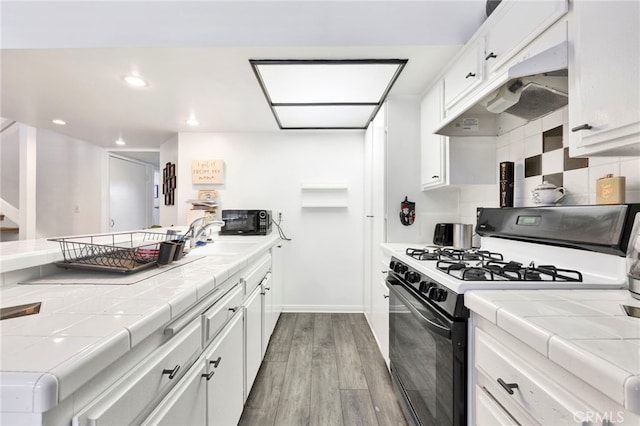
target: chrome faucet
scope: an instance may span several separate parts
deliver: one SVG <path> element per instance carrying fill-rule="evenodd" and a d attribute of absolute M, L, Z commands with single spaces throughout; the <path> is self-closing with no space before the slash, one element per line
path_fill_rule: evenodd
<path fill-rule="evenodd" d="M 224 226 L 226 222 L 219 220 L 213 220 L 209 222 L 204 223 L 207 218 L 205 217 L 201 217 L 194 220 L 190 225 L 188 229 L 183 238 L 185 239 L 188 238 L 190 243 L 190 248 L 194 248 L 196 244 L 199 239 L 207 230 L 211 226 Z"/>

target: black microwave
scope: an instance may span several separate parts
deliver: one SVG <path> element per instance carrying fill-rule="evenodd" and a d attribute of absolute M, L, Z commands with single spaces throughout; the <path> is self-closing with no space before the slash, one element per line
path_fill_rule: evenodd
<path fill-rule="evenodd" d="M 271 232 L 272 226 L 272 215 L 270 210 L 222 210 L 222 219 L 225 224 L 221 227 L 220 234 L 223 235 L 267 235 Z"/>

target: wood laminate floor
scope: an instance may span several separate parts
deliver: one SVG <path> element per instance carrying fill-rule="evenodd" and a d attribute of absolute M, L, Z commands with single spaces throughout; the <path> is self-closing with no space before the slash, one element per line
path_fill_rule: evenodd
<path fill-rule="evenodd" d="M 276 426 L 299 425 L 326 426 L 339 425 L 390 426 L 407 424 L 393 391 L 390 375 L 366 320 L 363 314 L 282 313 L 276 326 L 265 356 L 246 404 L 239 424 L 245 426 Z"/>

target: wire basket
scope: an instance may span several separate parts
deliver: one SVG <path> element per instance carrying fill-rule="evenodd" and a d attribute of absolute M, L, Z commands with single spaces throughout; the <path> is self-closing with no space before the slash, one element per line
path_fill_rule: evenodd
<path fill-rule="evenodd" d="M 166 241 L 180 239 L 180 236 L 150 232 L 130 232 L 126 233 L 120 233 L 71 237 L 52 238 L 48 240 L 59 242 L 65 260 L 57 262 L 58 266 L 65 268 L 94 269 L 99 270 L 129 273 L 152 266 L 157 262 L 161 242 Z"/>

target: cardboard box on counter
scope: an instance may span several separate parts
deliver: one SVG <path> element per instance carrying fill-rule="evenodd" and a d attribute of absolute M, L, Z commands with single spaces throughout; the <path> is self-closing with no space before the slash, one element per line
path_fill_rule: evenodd
<path fill-rule="evenodd" d="M 625 176 L 620 176 L 614 177 L 611 173 L 596 180 L 596 204 L 621 204 L 625 202 Z"/>

